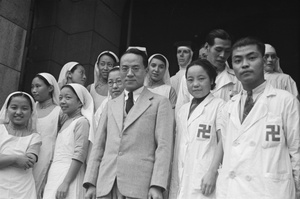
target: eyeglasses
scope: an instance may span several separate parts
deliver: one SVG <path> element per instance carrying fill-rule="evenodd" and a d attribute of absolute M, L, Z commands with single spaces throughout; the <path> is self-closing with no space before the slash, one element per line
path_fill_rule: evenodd
<path fill-rule="evenodd" d="M 271 58 L 273 60 L 277 60 L 278 58 L 276 54 L 265 54 L 264 57 L 266 59 Z"/>
<path fill-rule="evenodd" d="M 131 66 L 133 67 L 125 66 L 121 66 L 120 70 L 121 68 L 121 72 L 128 73 L 128 72 L 130 68 L 132 72 L 135 73 L 139 72 L 140 68 L 140 66 Z"/>
<path fill-rule="evenodd" d="M 115 83 L 119 86 L 121 86 L 123 83 L 121 79 L 117 79 L 116 81 L 110 80 L 108 80 L 108 85 L 109 87 L 113 87 L 113 86 Z"/>

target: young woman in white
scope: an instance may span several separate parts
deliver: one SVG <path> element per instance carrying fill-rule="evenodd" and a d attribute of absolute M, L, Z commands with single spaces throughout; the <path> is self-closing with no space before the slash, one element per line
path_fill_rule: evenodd
<path fill-rule="evenodd" d="M 46 181 L 47 174 L 53 157 L 54 148 L 57 135 L 59 116 L 61 110 L 59 104 L 59 94 L 60 92 L 58 84 L 54 77 L 48 73 L 38 73 L 32 81 L 31 92 L 36 102 L 37 110 L 37 131 L 41 134 L 42 144 L 39 155 L 39 160 L 33 168 L 33 173 L 36 185 L 37 195 L 38 199 L 42 198 L 43 193 Z"/>
<path fill-rule="evenodd" d="M 63 198 L 72 199 L 80 199 L 84 198 L 83 180 L 85 169 L 85 164 L 88 153 L 90 142 L 93 142 L 94 136 L 94 131 L 93 110 L 94 110 L 92 98 L 86 88 L 79 84 L 67 84 L 62 87 L 59 98 L 60 100 L 60 106 L 63 112 L 68 116 L 58 133 L 55 148 L 53 161 L 50 167 L 47 182 L 44 193 L 43 199 L 52 199 L 56 198 L 59 199 Z"/>
<path fill-rule="evenodd" d="M 72 83 L 76 83 L 80 84 L 84 86 L 86 81 L 85 69 L 84 68 L 80 63 L 76 62 L 67 62 L 63 67 L 60 72 L 58 80 L 59 88 L 61 88 L 66 84 Z"/>
<path fill-rule="evenodd" d="M 205 196 L 203 192 L 205 189 L 201 185 L 201 180 L 211 164 L 218 141 L 220 138 L 220 132 L 216 125 L 217 114 L 222 107 L 224 103 L 222 99 L 214 97 L 211 91 L 215 86 L 216 72 L 212 65 L 206 60 L 198 59 L 187 66 L 186 72 L 187 86 L 189 92 L 193 97 L 192 101 L 183 105 L 179 110 L 176 116 L 177 133 L 176 138 L 175 150 L 171 184 L 170 198 L 186 199 L 187 198 L 199 199 L 208 198 L 215 198 L 215 192 L 208 196 Z"/>
<path fill-rule="evenodd" d="M 119 60 L 118 58 L 113 52 L 109 51 L 103 51 L 98 55 L 94 68 L 94 83 L 88 86 L 87 88 L 92 96 L 94 101 L 94 103 L 95 113 L 103 101 L 108 95 L 108 86 L 107 81 L 108 77 L 108 73 L 114 66 Z"/>
<path fill-rule="evenodd" d="M 161 54 L 153 54 L 148 60 L 147 76 L 145 77 L 144 84 L 148 89 L 154 93 L 159 94 L 166 97 L 170 100 L 173 109 L 175 108 L 177 97 L 175 89 L 171 87 L 170 80 L 169 67 L 169 63 L 166 57 Z"/>
<path fill-rule="evenodd" d="M 36 114 L 35 103 L 31 96 L 24 92 L 17 91 L 8 96 L 0 112 L 0 198 L 8 199 L 9 198 L 36 199 L 36 193 L 35 184 L 32 172 L 32 168 L 38 159 L 38 155 L 41 143 L 40 135 L 36 131 Z"/>

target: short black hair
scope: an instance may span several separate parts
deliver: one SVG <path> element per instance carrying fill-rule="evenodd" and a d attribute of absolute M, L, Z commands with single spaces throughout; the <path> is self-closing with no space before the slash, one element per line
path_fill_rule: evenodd
<path fill-rule="evenodd" d="M 120 71 L 120 68 L 118 67 L 113 67 L 110 71 L 109 69 L 108 76 L 109 78 L 110 73 L 116 71 Z"/>
<path fill-rule="evenodd" d="M 213 66 L 208 60 L 204 59 L 198 59 L 194 61 L 189 64 L 186 69 L 185 77 L 187 78 L 187 74 L 190 67 L 197 65 L 197 66 L 201 66 L 207 73 L 210 79 L 213 83 L 211 86 L 211 90 L 213 90 L 214 89 L 216 85 L 215 81 L 217 76 L 217 73 Z"/>
<path fill-rule="evenodd" d="M 249 37 L 245 37 L 238 40 L 234 43 L 232 47 L 232 51 L 240 47 L 242 47 L 250 45 L 256 45 L 258 49 L 262 56 L 264 56 L 265 52 L 265 47 L 264 43 L 259 40 L 259 39 L 254 37 L 248 36 Z"/>
<path fill-rule="evenodd" d="M 148 66 L 148 59 L 147 54 L 143 51 L 140 50 L 136 48 L 131 48 L 127 50 L 126 50 L 124 54 L 123 54 L 121 58 L 126 54 L 133 54 L 140 55 L 142 57 L 142 61 L 145 68 Z"/>
<path fill-rule="evenodd" d="M 208 45 L 213 46 L 216 38 L 219 38 L 223 40 L 227 40 L 232 41 L 232 39 L 228 32 L 224 31 L 226 30 L 220 29 L 215 29 L 211 31 L 210 31 L 206 37 L 206 43 L 208 43 Z"/>

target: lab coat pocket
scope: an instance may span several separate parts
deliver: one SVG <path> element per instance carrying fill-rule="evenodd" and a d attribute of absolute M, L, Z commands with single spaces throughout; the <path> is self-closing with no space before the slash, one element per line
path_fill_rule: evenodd
<path fill-rule="evenodd" d="M 267 193 L 268 195 L 277 196 L 276 198 L 287 198 L 290 193 L 291 190 L 293 190 L 294 183 L 291 177 L 291 174 L 287 173 L 280 174 L 276 173 L 266 173 L 265 176 L 265 182 Z"/>
<path fill-rule="evenodd" d="M 270 114 L 268 114 L 266 123 L 265 123 L 263 135 L 262 140 L 262 147 L 265 148 L 277 147 L 278 146 L 282 143 L 284 138 L 283 134 L 281 117 Z"/>

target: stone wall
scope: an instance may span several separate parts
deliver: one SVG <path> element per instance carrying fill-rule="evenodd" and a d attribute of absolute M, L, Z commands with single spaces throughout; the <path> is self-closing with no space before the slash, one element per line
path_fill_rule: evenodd
<path fill-rule="evenodd" d="M 26 35 L 28 31 L 28 25 L 30 13 L 31 0 L 0 0 L 0 105 L 2 106 L 7 95 L 14 91 L 18 90 L 19 85 L 19 81 L 21 74 L 23 64 L 25 48 Z"/>
<path fill-rule="evenodd" d="M 110 50 L 119 55 L 121 28 L 123 10 L 126 0 L 35 0 L 33 3 L 33 18 L 29 20 L 31 23 L 32 28 L 28 34 L 28 52 L 25 56 L 24 67 L 24 72 L 21 76 L 21 80 L 20 89 L 30 92 L 31 81 L 36 74 L 40 72 L 49 72 L 57 78 L 62 67 L 66 63 L 70 61 L 76 61 L 80 63 L 85 67 L 87 75 L 87 85 L 93 82 L 93 74 L 94 64 L 99 53 L 105 50 Z M 18 0 L 14 0 L 17 2 L 24 2 Z"/>

